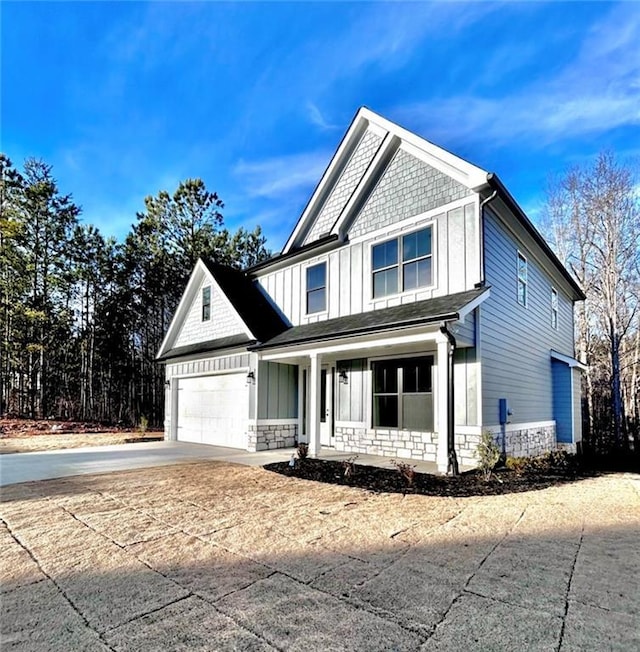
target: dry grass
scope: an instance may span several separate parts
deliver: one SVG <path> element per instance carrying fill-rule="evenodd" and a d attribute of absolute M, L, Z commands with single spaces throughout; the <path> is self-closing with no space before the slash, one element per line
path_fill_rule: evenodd
<path fill-rule="evenodd" d="M 64 449 L 85 447 L 110 445 L 148 441 L 162 437 L 161 433 L 155 432 L 142 434 L 134 432 L 123 432 L 119 433 L 78 433 L 56 434 L 40 434 L 25 436 L 4 438 L 0 439 L 0 454 L 6 454 Z"/>
<path fill-rule="evenodd" d="M 376 494 L 278 476 L 264 470 L 215 462 L 193 463 L 92 476 L 82 476 L 4 487 L 0 507 L 0 572 L 2 579 L 1 649 L 175 650 L 349 650 L 570 649 L 639 649 L 640 550 L 637 541 L 640 518 L 640 476 L 631 474 L 603 476 L 528 493 L 478 498 L 448 498 Z"/>

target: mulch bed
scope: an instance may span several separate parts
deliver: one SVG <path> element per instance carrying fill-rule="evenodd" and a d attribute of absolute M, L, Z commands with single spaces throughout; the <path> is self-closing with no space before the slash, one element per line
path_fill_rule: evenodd
<path fill-rule="evenodd" d="M 288 462 L 281 462 L 264 465 L 265 469 L 284 475 L 301 479 L 360 488 L 379 493 L 395 493 L 453 497 L 465 497 L 513 493 L 544 489 L 556 485 L 595 475 L 597 471 L 581 467 L 576 461 L 558 466 L 548 465 L 544 468 L 517 473 L 504 467 L 495 470 L 487 481 L 479 471 L 469 471 L 454 477 L 415 472 L 411 485 L 399 470 L 353 464 L 353 473 L 345 477 L 345 466 L 342 462 L 307 458 L 303 460 L 297 459 L 294 467 L 290 467 Z"/>

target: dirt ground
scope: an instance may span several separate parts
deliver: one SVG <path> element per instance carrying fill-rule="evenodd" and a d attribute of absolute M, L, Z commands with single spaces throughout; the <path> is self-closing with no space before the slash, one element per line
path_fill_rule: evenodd
<path fill-rule="evenodd" d="M 470 650 L 632 650 L 640 648 L 640 475 L 633 474 L 606 475 L 530 492 L 488 497 L 460 498 L 384 494 L 284 477 L 261 469 L 216 462 L 201 462 L 157 468 L 12 485 L 2 489 L 0 512 L 2 606 L 0 640 L 2 650 Z"/>
<path fill-rule="evenodd" d="M 143 433 L 138 430 L 131 428 L 106 427 L 102 425 L 92 423 L 45 420 L 11 419 L 4 418 L 0 420 L 0 454 L 6 454 L 95 446 L 118 444 L 155 440 L 163 436 L 162 432 L 154 430 L 147 430 Z"/>

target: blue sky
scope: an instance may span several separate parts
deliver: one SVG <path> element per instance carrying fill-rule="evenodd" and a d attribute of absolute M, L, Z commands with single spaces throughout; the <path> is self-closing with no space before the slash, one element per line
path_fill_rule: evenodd
<path fill-rule="evenodd" d="M 62 193 L 71 193 L 83 210 L 83 220 L 122 240 L 147 196 L 174 190 L 181 179 L 199 177 L 223 198 L 225 222 L 229 228 L 262 226 L 271 249 L 279 251 L 358 107 L 362 104 L 485 169 L 496 172 L 535 222 L 539 214 L 549 174 L 589 161 L 602 149 L 613 149 L 622 159 L 640 157 L 640 3 L 340 2 L 201 2 L 2 2 L 1 10 L 1 148 L 19 166 L 27 156 L 40 157 L 52 165 Z"/>

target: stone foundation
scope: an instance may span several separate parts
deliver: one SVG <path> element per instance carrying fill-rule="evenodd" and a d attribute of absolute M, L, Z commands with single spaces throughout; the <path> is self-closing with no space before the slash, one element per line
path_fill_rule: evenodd
<path fill-rule="evenodd" d="M 338 451 L 412 459 L 424 461 L 436 461 L 437 434 L 412 431 L 389 429 L 380 429 L 372 430 L 360 427 L 349 427 L 337 426 L 334 433 L 334 447 Z"/>
<path fill-rule="evenodd" d="M 250 452 L 283 448 L 293 447 L 297 440 L 298 425 L 289 423 L 273 424 L 259 424 L 249 424 L 248 431 L 248 445 L 247 450 Z"/>
<path fill-rule="evenodd" d="M 438 437 L 437 433 L 426 433 L 400 430 L 382 429 L 371 430 L 363 427 L 346 427 L 340 426 L 335 428 L 334 447 L 338 451 L 412 459 L 435 462 L 436 458 Z M 515 457 L 538 456 L 560 447 L 556 442 L 555 425 L 547 425 L 530 428 L 516 429 L 506 432 L 506 451 L 508 456 Z M 459 465 L 463 467 L 477 467 L 477 448 L 480 441 L 480 434 L 465 434 L 455 433 L 455 446 Z M 497 443 L 501 446 L 500 432 L 494 432 Z M 565 445 L 570 452 L 571 445 Z"/>

